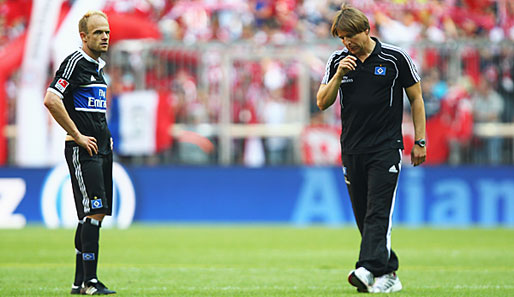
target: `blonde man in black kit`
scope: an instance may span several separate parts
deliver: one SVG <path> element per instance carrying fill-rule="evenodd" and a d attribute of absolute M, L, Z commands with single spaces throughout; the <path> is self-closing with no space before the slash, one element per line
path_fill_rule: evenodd
<path fill-rule="evenodd" d="M 65 156 L 69 168 L 77 213 L 79 222 L 75 234 L 76 262 L 75 280 L 72 286 L 71 294 L 101 295 L 116 294 L 97 279 L 97 272 L 99 241 L 99 232 L 104 216 L 112 214 L 112 139 L 106 120 L 106 91 L 107 87 L 103 71 L 105 62 L 99 57 L 108 50 L 110 33 L 107 17 L 102 11 L 90 11 L 83 16 L 79 22 L 79 31 L 83 47 L 70 55 L 63 61 L 47 91 L 44 102 L 53 117 L 67 132 L 65 147 Z"/>
<path fill-rule="evenodd" d="M 345 48 L 334 52 L 327 62 L 326 71 L 317 94 L 317 105 L 323 111 L 334 103 L 338 93 L 340 97 L 342 129 L 341 139 L 343 170 L 357 225 L 361 234 L 360 254 L 355 269 L 350 272 L 348 280 L 359 292 L 382 293 L 389 293 L 401 290 L 402 285 L 396 273 L 399 264 L 397 256 L 391 248 L 391 222 L 401 164 L 403 145 L 401 125 L 403 113 L 403 91 L 405 91 L 410 102 L 415 132 L 415 144 L 411 153 L 411 162 L 415 167 L 424 162 L 426 157 L 425 138 L 425 112 L 420 83 L 420 78 L 410 56 L 402 49 L 382 42 L 371 36 L 368 18 L 360 11 L 344 4 L 334 19 L 331 31 L 333 36 L 341 39 Z"/>

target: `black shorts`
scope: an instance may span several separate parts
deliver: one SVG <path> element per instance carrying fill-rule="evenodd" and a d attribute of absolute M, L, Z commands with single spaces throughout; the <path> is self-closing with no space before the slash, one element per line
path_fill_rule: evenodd
<path fill-rule="evenodd" d="M 86 216 L 96 214 L 101 214 L 112 215 L 112 191 L 113 187 L 112 174 L 112 163 L 113 165 L 112 153 L 107 155 L 96 154 L 91 157 L 84 148 L 81 147 L 73 141 L 66 141 L 65 148 L 65 157 L 69 168 L 77 213 L 79 220 L 81 220 Z"/>

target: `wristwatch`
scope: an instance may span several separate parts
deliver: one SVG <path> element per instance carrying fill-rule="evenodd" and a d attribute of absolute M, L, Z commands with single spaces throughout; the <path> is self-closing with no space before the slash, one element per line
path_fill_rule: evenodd
<path fill-rule="evenodd" d="M 423 148 L 426 146 L 426 140 L 424 139 L 418 139 L 420 140 L 416 140 L 414 143 L 419 146 Z"/>

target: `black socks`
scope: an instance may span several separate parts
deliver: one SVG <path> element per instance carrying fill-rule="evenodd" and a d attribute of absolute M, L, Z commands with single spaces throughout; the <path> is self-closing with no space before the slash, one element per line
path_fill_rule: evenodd
<path fill-rule="evenodd" d="M 82 252 L 83 274 L 83 278 L 84 282 L 97 278 L 98 248 L 99 250 L 99 230 L 101 226 L 101 221 L 89 218 L 86 218 L 83 223 L 81 232 Z"/>
<path fill-rule="evenodd" d="M 73 285 L 79 287 L 80 287 L 84 279 L 84 275 L 82 257 L 82 243 L 81 239 L 82 225 L 83 225 L 82 221 L 80 221 L 77 226 L 75 237 L 76 262 L 75 271 L 75 279 Z"/>

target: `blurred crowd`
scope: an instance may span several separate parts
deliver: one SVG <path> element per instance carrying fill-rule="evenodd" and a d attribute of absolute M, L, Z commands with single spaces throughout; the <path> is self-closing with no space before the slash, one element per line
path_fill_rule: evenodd
<path fill-rule="evenodd" d="M 0 49 L 10 41 L 14 39 L 24 33 L 27 27 L 30 20 L 30 16 L 32 5 L 32 0 L 0 0 Z"/>
<path fill-rule="evenodd" d="M 470 163 L 501 164 L 514 163 L 512 139 L 499 137 L 479 137 L 474 134 L 474 123 L 514 123 L 514 46 L 514 0 L 351 0 L 347 2 L 365 12 L 371 22 L 372 34 L 382 41 L 405 47 L 412 56 L 421 75 L 428 120 L 429 141 L 436 150 L 429 152 L 429 164 L 453 164 Z M 240 43 L 240 52 L 254 53 L 256 48 L 297 46 L 298 52 L 307 51 L 310 44 L 325 45 L 328 50 L 336 50 L 341 45 L 329 35 L 332 18 L 343 2 L 339 0 L 106 0 L 105 12 L 136 15 L 150 20 L 158 27 L 163 40 L 180 44 L 182 48 L 155 49 L 144 57 L 135 57 L 129 52 L 124 64 L 111 63 L 108 73 L 112 82 L 111 93 L 112 97 L 141 88 L 156 90 L 169 104 L 169 121 L 176 124 L 194 125 L 219 122 L 222 112 L 222 84 L 225 79 L 222 61 L 224 50 Z M 259 59 L 235 59 L 231 66 L 230 94 L 233 105 L 229 115 L 231 123 L 256 124 L 260 123 L 277 124 L 301 121 L 302 108 L 299 91 L 301 65 L 294 59 L 259 56 Z M 285 138 L 270 137 L 265 139 L 243 139 L 234 141 L 234 163 L 247 164 L 288 164 L 292 162 L 293 140 Z M 308 108 L 311 126 L 328 126 L 327 139 L 335 135 L 331 129 L 339 125 L 337 108 L 333 108 L 331 113 L 318 114 L 315 104 L 315 95 L 324 71 L 327 54 L 319 52 L 307 56 L 308 75 L 310 104 Z M 31 0 L 0 0 L 0 48 L 24 32 L 30 20 Z M 174 146 L 170 140 L 169 147 L 163 147 L 165 153 L 173 155 L 170 162 L 178 162 L 180 140 Z M 6 86 L 9 98 L 15 98 L 15 74 Z M 215 163 L 217 159 L 210 149 L 208 158 L 201 158 L 200 163 Z M 69 9 L 74 1 L 63 1 L 64 8 Z M 140 67 L 144 67 L 144 78 L 136 75 Z M 216 146 L 219 139 L 204 135 Z M 407 153 L 411 144 L 407 133 L 406 142 Z M 218 44 L 217 50 L 210 51 L 212 44 Z M 406 109 L 406 125 L 409 125 L 408 109 Z M 9 113 L 14 114 L 11 103 Z M 327 147 L 320 150 L 326 153 Z M 12 115 L 9 122 L 14 123 Z"/>
<path fill-rule="evenodd" d="M 234 0 L 149 0 L 145 1 L 129 0 L 107 0 L 107 10 L 141 14 L 151 19 L 158 24 L 165 38 L 179 40 L 188 43 L 212 41 L 232 42 L 236 40 L 252 40 L 259 44 L 271 42 L 282 43 L 289 41 L 310 41 L 327 38 L 334 13 L 340 8 L 342 1 L 338 0 L 250 0 L 246 1 Z M 496 42 L 505 39 L 514 40 L 514 2 L 505 0 L 355 0 L 346 1 L 365 12 L 370 20 L 372 30 L 388 42 L 397 43 L 407 43 L 425 40 L 436 42 L 443 42 L 456 38 L 471 38 L 484 37 Z"/>
<path fill-rule="evenodd" d="M 158 25 L 164 37 L 189 43 L 213 41 L 230 42 L 237 40 L 251 40 L 259 44 L 271 42 L 282 43 L 289 41 L 312 41 L 329 37 L 329 29 L 334 13 L 340 8 L 342 1 L 338 0 L 147 0 L 106 0 L 104 11 L 109 12 L 134 14 L 148 18 Z M 514 40 L 514 2 L 507 0 L 350 0 L 345 1 L 364 11 L 370 20 L 373 33 L 392 43 L 410 43 L 423 40 L 443 42 L 457 38 L 486 38 L 494 42 L 505 39 Z M 22 33 L 29 22 L 32 0 L 0 0 L 0 46 Z M 63 1 L 63 5 L 69 8 L 75 0 Z"/>

